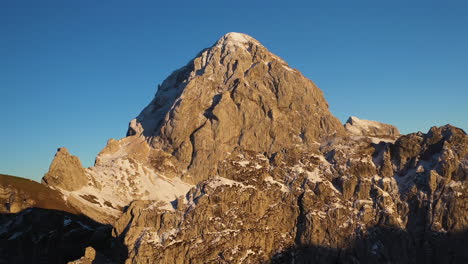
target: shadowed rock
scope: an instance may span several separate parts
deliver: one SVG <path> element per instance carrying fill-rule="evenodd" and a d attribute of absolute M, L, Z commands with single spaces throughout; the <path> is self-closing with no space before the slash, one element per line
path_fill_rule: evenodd
<path fill-rule="evenodd" d="M 108 262 L 98 262 L 102 263 L 119 263 L 123 262 L 115 248 L 118 242 L 111 237 L 111 226 L 100 224 L 84 216 L 77 215 L 55 210 L 51 210 L 39 208 L 30 208 L 15 214 L 0 214 L 0 263 L 33 264 L 64 264 L 70 261 L 78 259 L 85 253 L 85 248 L 91 246 L 100 251 L 99 256 L 106 255 L 103 259 L 108 259 Z M 126 254 L 124 249 L 122 255 Z"/>

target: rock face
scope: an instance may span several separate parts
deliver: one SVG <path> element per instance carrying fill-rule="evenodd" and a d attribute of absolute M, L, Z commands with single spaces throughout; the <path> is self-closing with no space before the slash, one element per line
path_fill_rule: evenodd
<path fill-rule="evenodd" d="M 249 36 L 237 33 L 228 33 L 210 48 L 203 51 L 185 66 L 171 74 L 159 87 L 154 99 L 130 125 L 127 137 L 120 140 L 110 140 L 105 148 L 97 157 L 95 166 L 85 169 L 71 159 L 67 152 L 63 154 L 59 151 L 43 181 L 48 185 L 63 190 L 70 202 L 97 221 L 111 223 L 121 214 L 121 209 L 134 200 L 159 200 L 168 202 L 184 194 L 197 183 L 217 175 L 218 164 L 237 148 L 261 153 L 265 152 L 272 153 L 285 149 L 313 147 L 324 138 L 344 134 L 343 126 L 329 111 L 322 92 L 308 79 L 277 56 L 271 53 L 256 40 Z"/>
<path fill-rule="evenodd" d="M 70 154 L 66 148 L 59 148 L 51 165 L 47 174 L 42 179 L 43 183 L 49 186 L 53 186 L 60 189 L 68 191 L 72 191 L 77 190 L 86 185 L 88 181 L 88 179 L 85 174 L 85 172 L 78 157 L 70 155 Z"/>
<path fill-rule="evenodd" d="M 237 147 L 256 152 L 276 152 L 282 149 L 293 148 L 298 145 L 311 146 L 325 137 L 343 133 L 342 124 L 331 114 L 321 91 L 298 71 L 289 67 L 287 63 L 271 53 L 256 40 L 244 34 L 236 33 L 228 33 L 210 48 L 203 51 L 185 66 L 171 74 L 159 87 L 154 99 L 131 124 L 127 135 L 145 135 L 153 148 L 159 149 L 175 157 L 172 161 L 182 172 L 187 180 L 193 183 L 206 179 L 216 174 L 217 162 L 223 159 Z"/>
<path fill-rule="evenodd" d="M 324 142 L 316 149 L 280 152 L 268 157 L 256 152 L 240 151 L 233 153 L 222 163 L 220 176 L 201 182 L 186 195 L 167 205 L 156 201 L 134 201 L 114 226 L 114 233 L 123 240 L 129 251 L 128 263 L 151 262 L 162 263 L 260 263 L 271 261 L 275 263 L 384 263 L 464 263 L 468 256 L 463 248 L 468 240 L 466 233 L 468 198 L 466 194 L 468 136 L 458 128 L 446 126 L 432 129 L 428 133 L 404 136 L 394 143 L 381 142 L 377 145 L 367 138 L 338 137 Z M 406 154 L 405 149 L 418 149 Z M 453 160 L 453 165 L 447 165 L 446 160 Z"/>
<path fill-rule="evenodd" d="M 120 262 L 112 259 L 110 259 L 103 255 L 96 252 L 96 250 L 92 247 L 88 247 L 85 249 L 85 253 L 83 257 L 79 259 L 74 261 L 68 262 L 68 264 L 112 264 Z"/>
<path fill-rule="evenodd" d="M 75 263 L 106 263 L 110 261 L 132 263 L 468 263 L 467 237 L 468 217 L 468 137 L 464 131 L 452 126 L 434 127 L 426 134 L 420 132 L 401 136 L 395 126 L 351 117 L 344 126 L 330 113 L 322 93 L 311 81 L 249 36 L 230 32 L 208 49 L 204 50 L 185 66 L 171 74 L 159 87 L 154 99 L 129 126 L 127 137 L 119 140 L 111 139 L 98 156 L 93 167 L 83 169 L 76 158 L 60 148 L 43 183 L 61 192 L 69 204 L 99 222 L 112 224 L 112 236 L 107 232 L 95 232 L 102 227 L 97 223 L 86 233 L 101 243 L 80 243 L 80 256 L 73 252 Z M 15 242 L 18 237 L 8 228 L 0 231 L 0 241 L 7 245 L 10 238 Z M 78 259 L 90 245 L 97 251 Z M 80 225 L 78 218 L 69 223 Z"/>
<path fill-rule="evenodd" d="M 166 177 L 175 166 L 170 163 L 161 163 L 158 171 L 152 168 L 151 164 L 156 163 L 167 156 L 162 154 L 159 158 L 150 159 L 146 156 L 151 151 L 144 137 L 130 136 L 118 141 L 111 139 L 106 147 L 98 155 L 94 166 L 86 169 L 77 163 L 72 163 L 72 169 L 67 168 L 68 163 L 63 161 L 78 160 L 78 158 L 69 154 L 61 154 L 62 149 L 57 153 L 50 170 L 43 179 L 43 183 L 61 192 L 69 204 L 78 209 L 82 214 L 86 215 L 99 222 L 108 224 L 113 222 L 122 214 L 122 210 L 132 201 L 138 199 L 148 199 L 164 201 L 171 201 L 190 190 L 194 186 L 183 181 L 178 177 Z M 70 185 L 65 183 L 69 178 L 79 177 L 81 188 L 71 191 L 67 188 L 60 187 Z M 56 171 L 68 171 L 68 173 L 57 174 Z M 55 174 L 62 176 L 54 178 Z M 160 171 L 167 167 L 167 171 Z M 53 185 L 57 181 L 60 185 Z M 62 164 L 63 168 L 57 164 Z"/>
<path fill-rule="evenodd" d="M 96 252 L 93 247 L 88 247 L 85 249 L 85 253 L 83 257 L 78 260 L 69 262 L 68 264 L 92 264 L 96 257 Z"/>
<path fill-rule="evenodd" d="M 399 130 L 395 126 L 378 122 L 377 121 L 363 120 L 353 116 L 350 116 L 345 125 L 345 129 L 350 133 L 354 135 L 366 136 L 377 137 L 381 137 L 394 138 L 400 136 Z"/>

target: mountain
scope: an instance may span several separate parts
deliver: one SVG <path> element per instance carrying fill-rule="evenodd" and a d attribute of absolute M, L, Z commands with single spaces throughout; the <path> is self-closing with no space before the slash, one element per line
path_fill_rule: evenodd
<path fill-rule="evenodd" d="M 77 259 L 75 263 L 206 263 L 467 263 L 468 198 L 466 194 L 468 170 L 468 136 L 463 130 L 452 126 L 433 127 L 426 133 L 419 132 L 401 136 L 396 126 L 352 117 L 343 125 L 330 112 L 321 90 L 311 81 L 249 36 L 239 33 L 228 33 L 209 48 L 202 51 L 185 66 L 172 73 L 159 87 L 154 98 L 138 117 L 130 122 L 126 137 L 119 140 L 111 139 L 97 157 L 94 167 L 83 168 L 80 161 L 64 148 L 60 148 L 42 182 L 45 187 L 61 195 L 64 203 L 88 218 L 86 233 L 76 251 L 69 254 L 67 260 Z M 9 227 L 4 229 L 8 236 L 0 234 L 0 242 L 16 238 Z M 54 231 L 54 227 L 47 227 L 44 236 Z M 73 224 L 84 223 L 82 219 L 71 219 Z M 66 237 L 66 232 L 58 234 L 58 238 Z M 8 215 L 12 220 L 20 217 Z"/>
<path fill-rule="evenodd" d="M 171 74 L 159 87 L 155 97 L 136 119 L 131 121 L 126 139 L 111 140 L 98 156 L 94 167 L 85 170 L 70 154 L 58 152 L 49 172 L 44 178 L 43 182 L 64 192 L 76 207 L 86 207 L 84 213 L 99 221 L 113 222 L 122 208 L 135 199 L 158 200 L 169 202 L 186 193 L 199 182 L 218 175 L 218 163 L 226 158 L 237 149 L 262 153 L 273 153 L 285 149 L 317 147 L 318 141 L 328 137 L 345 133 L 342 124 L 330 113 L 322 92 L 298 71 L 291 68 L 279 57 L 271 53 L 256 40 L 249 36 L 237 33 L 228 33 L 210 48 L 203 51 L 185 66 Z"/>

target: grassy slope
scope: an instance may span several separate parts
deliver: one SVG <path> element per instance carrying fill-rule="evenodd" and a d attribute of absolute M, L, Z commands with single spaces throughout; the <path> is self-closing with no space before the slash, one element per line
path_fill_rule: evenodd
<path fill-rule="evenodd" d="M 76 214 L 77 210 L 67 204 L 60 193 L 41 184 L 37 182 L 27 179 L 19 177 L 7 175 L 0 174 L 0 186 L 8 187 L 15 189 L 20 193 L 25 195 L 31 199 L 35 201 L 34 207 L 64 211 Z"/>

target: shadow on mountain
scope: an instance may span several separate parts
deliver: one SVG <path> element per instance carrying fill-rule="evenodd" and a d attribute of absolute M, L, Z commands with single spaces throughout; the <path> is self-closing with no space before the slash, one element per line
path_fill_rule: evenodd
<path fill-rule="evenodd" d="M 73 214 L 56 210 L 37 208 L 28 208 L 18 213 L 12 214 L 0 214 L 0 264 L 13 263 L 35 263 L 39 264 L 66 263 L 80 258 L 84 255 L 86 247 L 92 246 L 98 253 L 96 259 L 93 263 L 110 263 L 123 263 L 127 256 L 127 249 L 111 236 L 112 225 L 104 225 L 94 221 L 86 216 Z"/>
<path fill-rule="evenodd" d="M 160 132 L 159 130 L 163 124 L 165 116 L 181 102 L 176 100 L 181 94 L 187 85 L 187 81 L 190 77 L 191 72 L 194 70 L 193 60 L 186 65 L 173 72 L 170 76 L 165 79 L 161 85 L 159 85 L 155 96 L 149 105 L 141 112 L 137 118 L 137 122 L 141 127 L 143 135 L 146 137 L 158 136 Z M 126 136 L 132 136 L 138 134 L 138 127 L 135 131 L 136 127 L 132 126 L 130 122 Z M 201 74 L 198 71 L 197 74 Z"/>
<path fill-rule="evenodd" d="M 359 236 L 344 248 L 340 249 L 317 245 L 304 245 L 288 248 L 283 251 L 278 253 L 271 259 L 270 263 L 294 263 L 298 264 L 319 263 L 367 264 L 368 263 L 448 263 L 468 263 L 468 230 L 457 233 L 441 233 L 428 231 L 424 232 L 408 232 L 401 229 L 391 228 L 375 227 L 368 230 L 367 234 Z"/>

